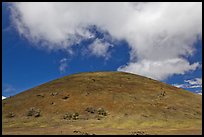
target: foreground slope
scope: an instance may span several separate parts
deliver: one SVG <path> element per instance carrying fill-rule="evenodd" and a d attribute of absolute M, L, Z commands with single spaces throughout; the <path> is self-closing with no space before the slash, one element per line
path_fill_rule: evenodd
<path fill-rule="evenodd" d="M 121 72 L 92 72 L 90 73 L 83 73 L 67 76 L 44 84 L 21 93 L 15 96 L 2 100 L 2 114 L 3 134 L 201 134 L 202 130 L 202 96 L 148 78 L 137 75 Z"/>

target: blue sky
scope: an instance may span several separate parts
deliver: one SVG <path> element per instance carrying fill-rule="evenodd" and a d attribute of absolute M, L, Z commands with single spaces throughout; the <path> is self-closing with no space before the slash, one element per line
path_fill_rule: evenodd
<path fill-rule="evenodd" d="M 127 20 L 127 24 L 136 23 L 139 27 L 136 31 L 131 31 L 135 29 L 128 29 L 129 25 L 125 31 L 120 28 L 124 23 L 122 17 L 116 15 L 112 9 L 117 9 L 117 4 L 107 9 L 108 5 L 98 6 L 102 10 L 91 11 L 83 14 L 90 16 L 90 22 L 86 23 L 82 17 L 76 21 L 71 17 L 66 20 L 58 16 L 55 19 L 60 21 L 56 23 L 54 16 L 48 16 L 52 13 L 59 12 L 53 9 L 47 8 L 48 10 L 40 12 L 43 8 L 39 10 L 29 5 L 23 4 L 14 4 L 2 3 L 2 82 L 2 95 L 8 97 L 16 94 L 28 89 L 63 76 L 81 72 L 94 71 L 124 71 L 142 75 L 156 79 L 188 90 L 194 92 L 202 92 L 202 41 L 200 37 L 202 25 L 190 23 L 187 23 L 188 28 L 184 28 L 177 32 L 170 32 L 173 29 L 161 28 L 161 34 L 156 33 L 160 30 L 149 29 L 151 35 L 146 36 L 147 28 L 153 26 L 140 26 L 137 22 L 145 20 L 138 17 L 138 20 L 133 20 L 131 16 L 127 19 L 124 15 L 124 20 Z M 196 16 L 185 17 L 181 12 L 180 18 L 191 22 L 200 21 L 201 15 L 200 11 L 192 8 L 188 9 L 188 6 L 183 6 L 183 10 L 191 10 Z M 148 10 L 158 5 L 141 5 L 144 15 L 151 13 L 150 17 L 155 17 L 157 13 L 164 12 L 159 10 L 154 14 Z M 100 15 L 107 11 L 114 16 L 95 19 Z M 80 11 L 73 9 L 70 14 L 81 16 L 83 9 Z M 178 27 L 185 22 L 178 20 L 175 25 L 169 27 Z M 115 25 L 114 21 L 106 19 L 115 17 L 120 26 Z M 168 20 L 168 18 L 163 19 L 161 15 L 158 20 L 159 22 Z M 120 9 L 120 15 L 126 14 L 126 10 Z M 76 24 L 84 24 L 83 28 L 75 27 Z M 132 8 L 126 5 L 121 8 L 133 10 Z M 164 41 L 164 45 L 159 39 L 162 34 Z M 67 13 L 66 6 L 60 13 Z M 137 36 L 138 31 L 146 35 Z M 172 5 L 164 5 L 170 10 Z M 42 19 L 43 13 L 48 21 Z M 62 25 L 69 30 L 61 29 Z M 179 40 L 172 37 L 178 35 Z M 155 50 L 158 44 L 161 48 Z M 51 6 L 44 4 L 45 8 Z M 18 12 L 18 17 L 13 15 Z M 72 29 L 78 31 L 76 32 L 70 31 Z M 156 40 L 156 46 L 152 46 Z M 85 7 L 82 5 L 76 5 L 80 7 Z M 175 41 L 181 45 L 174 44 Z M 158 55 L 161 54 L 162 61 Z M 145 46 L 140 48 L 140 44 Z M 195 7 L 200 5 L 191 5 Z M 168 72 L 164 71 L 169 68 Z M 66 5 L 68 7 L 74 5 Z M 69 24 L 73 20 L 73 24 Z M 21 24 L 20 28 L 17 24 Z M 172 48 L 165 50 L 171 46 Z M 151 42 L 147 43 L 148 39 Z M 101 22 L 106 25 L 103 26 Z M 48 28 L 50 24 L 51 29 Z M 10 7 L 13 11 L 9 10 Z M 173 13 L 172 15 L 178 16 Z M 145 28 L 140 30 L 141 27 Z M 146 7 L 149 7 L 147 11 Z M 153 23 L 157 23 L 155 20 Z M 198 27 L 196 29 L 194 25 Z M 149 67 L 145 67 L 149 64 Z M 168 38 L 171 40 L 166 40 Z M 155 63 L 160 65 L 155 65 Z"/>

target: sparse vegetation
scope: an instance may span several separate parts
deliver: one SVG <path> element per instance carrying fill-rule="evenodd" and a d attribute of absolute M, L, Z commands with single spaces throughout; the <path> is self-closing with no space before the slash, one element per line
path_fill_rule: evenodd
<path fill-rule="evenodd" d="M 77 113 L 66 113 L 63 117 L 63 119 L 68 120 L 78 120 L 79 118 L 79 113 L 75 112 Z"/>
<path fill-rule="evenodd" d="M 91 80 L 94 82 L 97 80 L 93 79 Z"/>
<path fill-rule="evenodd" d="M 12 118 L 16 116 L 15 115 L 14 112 L 9 112 L 7 116 L 8 118 Z"/>
<path fill-rule="evenodd" d="M 87 132 L 83 132 L 78 130 L 74 130 L 73 133 L 80 135 L 94 135 L 96 134 L 91 134 Z"/>
<path fill-rule="evenodd" d="M 166 94 L 165 90 L 164 92 L 163 90 L 161 93 L 161 96 L 165 96 Z"/>
<path fill-rule="evenodd" d="M 55 103 L 53 102 L 49 103 L 52 105 L 55 105 Z"/>
<path fill-rule="evenodd" d="M 72 116 L 73 120 L 77 120 L 79 115 L 79 113 L 76 112 L 75 114 L 74 112 Z"/>
<path fill-rule="evenodd" d="M 27 115 L 28 116 L 40 117 L 41 113 L 40 115 L 40 109 L 37 109 L 33 107 L 32 107 L 28 110 Z"/>
<path fill-rule="evenodd" d="M 98 111 L 98 115 L 107 116 L 107 112 L 102 108 L 100 108 L 96 111 Z"/>
<path fill-rule="evenodd" d="M 96 112 L 96 109 L 92 107 L 90 107 L 86 108 L 85 112 L 86 111 L 93 114 Z"/>
<path fill-rule="evenodd" d="M 146 117 L 147 119 L 148 115 L 143 114 L 140 116 L 145 117 Z"/>
<path fill-rule="evenodd" d="M 64 100 L 65 100 L 69 98 L 69 95 L 67 95 L 61 98 Z"/>
<path fill-rule="evenodd" d="M 41 97 L 44 98 L 44 94 L 37 94 L 37 97 Z"/>
<path fill-rule="evenodd" d="M 137 131 L 135 132 L 131 132 L 131 135 L 149 135 L 147 134 L 143 131 Z"/>
<path fill-rule="evenodd" d="M 88 92 L 86 92 L 85 96 L 87 96 L 91 93 Z"/>
<path fill-rule="evenodd" d="M 90 114 L 95 115 L 97 119 L 98 120 L 102 120 L 100 119 L 104 118 L 104 116 L 107 116 L 107 112 L 102 108 L 99 108 L 97 109 L 93 107 L 88 107 L 84 110 Z"/>
<path fill-rule="evenodd" d="M 72 119 L 72 114 L 66 113 L 63 117 L 63 119 L 70 120 Z"/>
<path fill-rule="evenodd" d="M 58 95 L 58 92 L 53 92 L 49 95 L 54 96 Z"/>
<path fill-rule="evenodd" d="M 178 110 L 176 108 L 172 106 L 167 106 L 169 107 L 165 107 L 166 109 L 173 110 Z"/>

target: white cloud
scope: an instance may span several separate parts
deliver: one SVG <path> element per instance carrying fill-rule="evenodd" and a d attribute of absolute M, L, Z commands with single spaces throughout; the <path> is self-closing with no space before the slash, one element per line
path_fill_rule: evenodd
<path fill-rule="evenodd" d="M 60 61 L 60 63 L 66 62 L 67 60 L 67 58 L 62 58 Z"/>
<path fill-rule="evenodd" d="M 139 62 L 133 63 L 129 63 L 128 65 L 120 67 L 118 70 L 118 71 L 122 71 L 134 73 L 149 77 L 161 80 L 164 79 L 165 79 L 169 76 L 173 75 L 174 74 L 183 74 L 188 71 L 193 70 L 195 70 L 198 66 L 199 65 L 198 63 L 190 64 L 189 63 L 187 60 L 180 58 L 174 58 L 176 59 L 172 59 L 161 61 L 157 61 L 143 60 Z"/>
<path fill-rule="evenodd" d="M 193 78 L 195 79 L 188 80 L 184 80 L 184 84 L 171 84 L 174 86 L 180 88 L 202 88 L 202 78 Z M 199 92 L 201 91 L 197 91 L 195 92 Z"/>
<path fill-rule="evenodd" d="M 159 2 L 153 3 L 149 2 L 145 3 L 113 3 L 107 2 L 109 3 L 13 3 L 11 7 L 12 11 L 12 20 L 18 31 L 23 36 L 35 43 L 39 42 L 44 44 L 36 44 L 37 47 L 42 47 L 53 50 L 58 49 L 68 50 L 74 43 L 78 43 L 82 40 L 94 37 L 92 33 L 87 28 L 91 25 L 95 25 L 105 31 L 108 31 L 113 38 L 126 40 L 128 42 L 131 49 L 130 54 L 130 60 L 126 66 L 119 67 L 119 71 L 125 71 L 140 74 L 157 79 L 162 80 L 174 74 L 183 74 L 188 71 L 195 70 L 198 66 L 197 62 L 191 64 L 185 59 L 182 57 L 192 56 L 195 51 L 195 47 L 193 46 L 197 39 L 202 37 L 202 2 L 191 3 L 193 2 L 182 3 L 176 2 L 166 3 Z M 105 54 L 107 46 L 102 46 L 98 44 L 99 47 L 93 46 L 92 50 L 95 55 L 101 56 Z M 181 65 L 175 63 L 181 63 Z"/>
<path fill-rule="evenodd" d="M 174 86 L 178 88 L 185 88 L 187 87 L 183 84 L 171 84 Z"/>
<path fill-rule="evenodd" d="M 89 44 L 89 49 L 91 52 L 91 54 L 96 55 L 94 56 L 101 57 L 99 56 L 104 57 L 107 59 L 110 57 L 110 53 L 108 51 L 109 47 L 113 47 L 113 45 L 109 44 L 111 43 L 100 41 L 102 40 L 96 39 L 90 46 Z"/>
<path fill-rule="evenodd" d="M 60 63 L 59 70 L 61 73 L 64 73 L 66 70 L 68 66 L 67 61 L 69 59 L 65 58 L 63 58 L 58 62 Z"/>
<path fill-rule="evenodd" d="M 7 98 L 3 96 L 2 95 L 2 100 Z"/>
<path fill-rule="evenodd" d="M 202 92 L 202 90 L 197 90 L 194 92 L 198 93 Z"/>
<path fill-rule="evenodd" d="M 202 85 L 202 78 L 194 78 L 196 79 L 186 80 L 184 81 L 192 85 Z"/>
<path fill-rule="evenodd" d="M 199 88 L 203 86 L 201 85 L 193 85 L 191 86 L 187 87 L 189 88 Z"/>
<path fill-rule="evenodd" d="M 194 92 L 198 93 L 196 94 L 202 95 L 202 90 L 198 90 Z"/>
<path fill-rule="evenodd" d="M 202 78 L 197 78 L 193 79 L 183 81 L 189 84 L 187 84 L 188 86 L 186 87 L 191 88 L 202 88 Z"/>

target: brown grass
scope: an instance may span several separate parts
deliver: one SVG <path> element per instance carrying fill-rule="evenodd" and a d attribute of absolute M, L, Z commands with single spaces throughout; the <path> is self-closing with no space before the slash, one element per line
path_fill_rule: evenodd
<path fill-rule="evenodd" d="M 77 130 L 89 133 L 102 134 L 130 134 L 135 131 L 141 130 L 149 134 L 201 134 L 202 130 L 202 96 L 166 84 L 161 82 L 137 75 L 120 72 L 96 72 L 94 73 L 84 73 L 67 76 L 44 84 L 21 93 L 15 96 L 2 101 L 2 114 L 3 134 L 76 134 L 72 131 Z M 103 108 L 107 111 L 107 115 L 98 120 L 98 114 L 91 114 L 85 111 L 86 107 Z M 41 116 L 37 118 L 33 117 L 27 117 L 27 113 L 30 107 L 34 107 L 41 110 Z M 62 116 L 66 113 L 79 113 L 79 120 L 64 120 Z M 6 117 L 9 112 L 13 112 L 16 116 L 11 118 Z M 52 96 L 51 93 L 59 93 L 56 95 Z M 160 94 L 165 91 L 165 96 Z M 67 95 L 68 99 L 62 99 Z"/>

